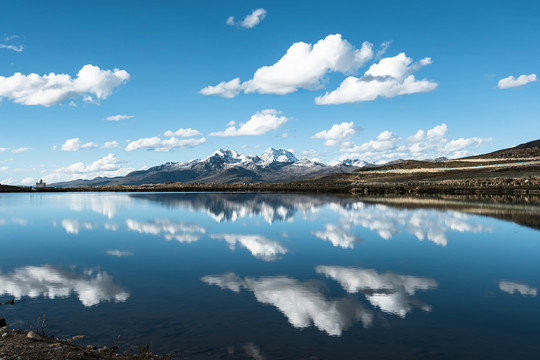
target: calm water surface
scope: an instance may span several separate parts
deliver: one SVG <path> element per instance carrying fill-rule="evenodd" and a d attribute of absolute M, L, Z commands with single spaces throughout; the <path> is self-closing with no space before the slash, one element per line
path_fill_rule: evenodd
<path fill-rule="evenodd" d="M 351 198 L 281 194 L 120 194 L 114 193 L 44 194 L 0 194 L 0 300 L 21 299 L 13 306 L 0 305 L 0 313 L 12 328 L 35 328 L 45 315 L 46 333 L 61 337 L 83 334 L 88 337 L 83 344 L 116 345 L 123 351 L 130 345 L 150 343 L 153 350 L 187 359 L 234 358 L 244 359 L 471 358 L 540 358 L 540 231 L 510 222 L 452 211 L 396 208 L 381 204 L 367 204 Z"/>

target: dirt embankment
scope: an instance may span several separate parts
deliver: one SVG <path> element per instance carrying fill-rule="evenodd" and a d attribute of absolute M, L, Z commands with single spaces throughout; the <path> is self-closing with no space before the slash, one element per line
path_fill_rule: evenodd
<path fill-rule="evenodd" d="M 139 347 L 134 351 L 121 355 L 116 353 L 117 348 L 88 346 L 84 347 L 76 344 L 73 342 L 85 338 L 82 336 L 75 336 L 71 339 L 60 339 L 53 337 L 42 336 L 33 331 L 17 330 L 9 329 L 5 324 L 5 320 L 0 317 L 0 359 L 9 360 L 57 360 L 61 359 L 80 360 L 111 359 L 126 359 L 155 360 L 170 359 L 170 357 L 162 357 L 149 353 L 147 348 Z"/>

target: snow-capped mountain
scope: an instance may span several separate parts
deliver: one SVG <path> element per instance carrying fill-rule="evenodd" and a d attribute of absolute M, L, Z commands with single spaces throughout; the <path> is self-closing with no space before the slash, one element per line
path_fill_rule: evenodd
<path fill-rule="evenodd" d="M 289 163 L 294 163 L 298 161 L 298 160 L 290 151 L 282 149 L 277 150 L 271 147 L 265 151 L 260 157 L 261 161 L 259 164 L 262 166 L 268 166 L 277 163 L 281 165 Z"/>
<path fill-rule="evenodd" d="M 253 183 L 258 182 L 275 182 L 299 180 L 326 174 L 352 172 L 366 163 L 356 160 L 346 160 L 342 163 L 332 166 L 310 160 L 305 158 L 300 160 L 296 158 L 292 152 L 282 149 L 269 148 L 260 156 L 243 154 L 233 150 L 219 149 L 204 160 L 197 159 L 185 162 L 167 163 L 147 169 L 133 172 L 123 177 L 109 178 L 102 177 L 89 180 L 78 180 L 53 184 L 59 187 L 113 185 L 129 185 L 152 184 L 170 182 L 226 183 L 239 182 Z"/>

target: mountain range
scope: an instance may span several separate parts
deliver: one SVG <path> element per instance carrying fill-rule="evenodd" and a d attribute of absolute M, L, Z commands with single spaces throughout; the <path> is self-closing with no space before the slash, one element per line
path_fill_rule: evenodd
<path fill-rule="evenodd" d="M 349 159 L 335 165 L 329 165 L 306 159 L 297 159 L 290 151 L 283 149 L 275 149 L 271 147 L 261 155 L 245 155 L 233 150 L 220 149 L 205 159 L 197 159 L 185 162 L 170 162 L 144 170 L 135 171 L 121 177 L 99 177 L 89 180 L 82 179 L 51 184 L 56 187 L 97 186 L 110 185 L 130 185 L 153 184 L 172 182 L 208 183 L 230 183 L 234 182 L 257 183 L 300 180 L 317 176 L 338 173 L 349 173 L 361 167 L 374 166 L 358 159 L 353 160 Z"/>

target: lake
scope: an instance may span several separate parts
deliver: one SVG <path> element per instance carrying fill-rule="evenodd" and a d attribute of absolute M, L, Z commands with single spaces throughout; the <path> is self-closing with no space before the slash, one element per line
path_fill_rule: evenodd
<path fill-rule="evenodd" d="M 83 344 L 119 346 L 122 353 L 131 346 L 150 344 L 152 351 L 185 359 L 398 359 L 531 358 L 540 356 L 540 232 L 533 227 L 510 222 L 504 208 L 496 208 L 489 217 L 447 208 L 422 208 L 323 195 L 203 193 L 36 193 L 32 194 L 0 194 L 0 302 L 16 298 L 15 306 L 0 305 L 0 312 L 11 328 L 38 329 L 62 338 L 86 334 Z M 533 207 L 527 217 L 538 217 Z"/>

